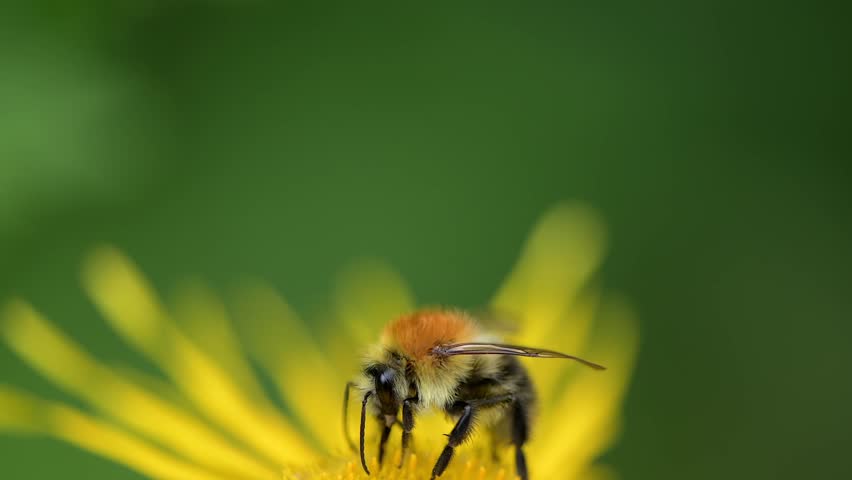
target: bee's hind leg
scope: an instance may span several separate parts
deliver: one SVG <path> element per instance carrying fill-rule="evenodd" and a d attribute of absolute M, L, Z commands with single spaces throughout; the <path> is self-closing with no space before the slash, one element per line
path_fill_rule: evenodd
<path fill-rule="evenodd" d="M 433 480 L 442 474 L 447 467 L 454 453 L 454 449 L 466 440 L 472 431 L 474 418 L 479 408 L 484 408 L 512 401 L 514 397 L 509 394 L 491 397 L 468 402 L 457 402 L 453 407 L 453 411 L 461 411 L 461 414 L 456 424 L 448 436 L 448 442 L 442 452 L 433 468 L 431 480 Z"/>
<path fill-rule="evenodd" d="M 462 413 L 453 429 L 448 436 L 448 442 L 435 464 L 432 471 L 431 480 L 441 475 L 447 467 L 453 455 L 455 447 L 461 444 L 470 434 L 472 429 L 475 410 L 474 406 L 468 403 L 463 403 L 463 405 L 458 405 L 462 408 Z"/>
<path fill-rule="evenodd" d="M 511 440 L 515 447 L 515 460 L 517 476 L 522 480 L 527 480 L 529 479 L 525 455 L 522 449 L 523 445 L 527 442 L 529 433 L 529 416 L 527 411 L 520 402 L 515 401 L 512 405 L 511 417 Z"/>

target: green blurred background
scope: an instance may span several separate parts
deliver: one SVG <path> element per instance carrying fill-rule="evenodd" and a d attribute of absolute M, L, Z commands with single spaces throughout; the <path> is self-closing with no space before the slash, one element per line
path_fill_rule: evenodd
<path fill-rule="evenodd" d="M 624 437 L 605 458 L 627 478 L 851 478 L 852 388 L 847 366 L 852 364 L 850 129 L 849 9 L 833 2 L 564 2 L 417 4 L 382 2 L 274 6 L 256 2 L 42 2 L 36 6 L 0 8 L 0 296 L 22 295 L 105 358 L 139 363 L 98 318 L 78 284 L 80 258 L 94 245 L 108 241 L 126 250 L 164 292 L 192 272 L 223 290 L 245 274 L 267 278 L 301 311 L 321 312 L 337 270 L 355 257 L 376 256 L 397 266 L 422 302 L 481 306 L 509 270 L 530 227 L 546 208 L 559 200 L 582 199 L 599 208 L 610 228 L 610 252 L 600 277 L 607 288 L 628 294 L 640 313 L 643 338 L 637 372 L 627 400 Z M 49 440 L 0 436 L 1 478 L 140 478 L 126 469 Z M 0 379 L 57 398 L 66 398 L 5 349 L 0 351 Z"/>

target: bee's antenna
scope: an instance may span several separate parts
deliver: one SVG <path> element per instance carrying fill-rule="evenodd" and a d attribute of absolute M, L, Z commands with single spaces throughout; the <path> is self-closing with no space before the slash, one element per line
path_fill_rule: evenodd
<path fill-rule="evenodd" d="M 344 436 L 348 445 L 354 454 L 356 449 L 355 445 L 351 438 L 349 434 L 348 421 L 348 414 L 349 396 L 350 390 L 355 384 L 351 381 L 346 383 L 346 387 L 344 392 L 343 409 L 343 426 Z"/>
<path fill-rule="evenodd" d="M 360 420 L 360 458 L 362 466 L 367 475 L 371 475 L 365 459 L 365 434 L 366 412 L 366 406 L 369 399 L 373 392 L 367 392 L 364 397 L 362 402 L 362 406 Z"/>

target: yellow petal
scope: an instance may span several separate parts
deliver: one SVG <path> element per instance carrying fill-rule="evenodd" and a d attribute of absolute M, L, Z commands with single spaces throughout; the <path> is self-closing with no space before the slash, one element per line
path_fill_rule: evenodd
<path fill-rule="evenodd" d="M 189 413 L 134 383 L 105 365 L 99 363 L 23 301 L 15 301 L 6 306 L 2 316 L 3 338 L 23 360 L 59 386 L 78 396 L 103 413 L 197 462 L 217 470 L 258 478 L 273 478 L 274 470 L 226 441 Z"/>
<path fill-rule="evenodd" d="M 211 473 L 173 457 L 162 451 L 102 422 L 93 419 L 75 410 L 65 407 L 54 407 L 52 413 L 53 435 L 60 439 L 96 454 L 103 456 L 152 477 L 179 480 L 224 480 L 228 478 Z"/>
<path fill-rule="evenodd" d="M 586 358 L 592 362 L 596 359 L 588 356 L 585 350 L 588 337 L 599 309 L 600 299 L 599 292 L 593 291 L 580 294 L 576 300 L 561 316 L 558 322 L 547 336 L 547 340 L 541 346 L 554 350 Z M 568 361 L 545 361 L 534 359 L 526 362 L 542 403 L 547 404 L 555 400 L 558 393 L 562 390 L 567 375 L 586 368 L 580 364 Z"/>
<path fill-rule="evenodd" d="M 590 350 L 591 355 L 609 368 L 605 371 L 580 370 L 550 409 L 542 408 L 541 418 L 548 418 L 547 422 L 540 422 L 533 447 L 535 452 L 534 471 L 545 478 L 551 478 L 555 475 L 571 478 L 586 468 L 593 459 L 611 444 L 617 431 L 618 411 L 631 375 L 638 344 L 638 335 L 635 318 L 630 308 L 621 300 L 613 299 L 607 301 L 602 313 L 601 329 Z"/>
<path fill-rule="evenodd" d="M 264 409 L 270 409 L 274 407 L 269 401 L 243 349 L 238 336 L 231 323 L 226 308 L 213 292 L 197 279 L 183 283 L 175 296 L 175 319 L 194 342 L 209 358 L 215 359 L 217 363 L 238 386 L 253 404 L 262 405 Z"/>
<path fill-rule="evenodd" d="M 43 412 L 37 406 L 32 396 L 21 393 L 11 387 L 0 384 L 0 430 L 4 430 L 24 433 L 25 432 L 39 432 L 44 430 L 45 424 Z"/>
<path fill-rule="evenodd" d="M 334 332 L 335 336 L 347 338 L 352 342 L 350 346 L 359 351 L 367 345 L 377 342 L 383 326 L 399 316 L 414 309 L 415 305 L 414 298 L 404 280 L 394 269 L 380 261 L 364 259 L 348 265 L 338 277 L 334 298 L 336 322 L 343 330 Z M 346 353 L 351 354 L 353 348 L 348 348 Z"/>
<path fill-rule="evenodd" d="M 95 419 L 73 408 L 44 400 L 8 387 L 0 386 L 0 411 L 12 410 L 26 415 L 17 419 L 17 423 L 29 423 L 30 428 L 37 432 L 49 435 L 83 449 L 114 461 L 152 478 L 180 480 L 225 480 L 229 477 L 223 477 L 175 457 L 106 423 Z M 7 427 L 0 419 L 0 428 Z"/>
<path fill-rule="evenodd" d="M 278 413 L 252 403 L 232 380 L 207 357 L 200 350 L 185 345 L 175 350 L 173 362 L 170 362 L 170 371 L 175 382 L 202 413 L 259 453 L 279 465 L 290 463 L 304 463 L 313 461 L 316 455 L 301 435 L 286 421 Z"/>
<path fill-rule="evenodd" d="M 522 319 L 522 329 L 518 338 L 518 342 L 532 346 L 546 346 L 547 336 L 563 316 L 568 306 L 592 273 L 598 268 L 603 254 L 605 239 L 604 229 L 598 215 L 590 208 L 577 204 L 564 204 L 553 208 L 544 215 L 535 227 L 524 247 L 520 258 L 506 281 L 491 303 L 496 310 L 518 314 Z M 569 324 L 563 328 L 572 328 Z"/>
<path fill-rule="evenodd" d="M 342 373 L 330 365 L 325 354 L 300 318 L 274 290 L 257 282 L 244 284 L 237 292 L 235 304 L 241 320 L 240 327 L 250 351 L 267 371 L 284 399 L 299 419 L 326 451 L 340 451 L 344 446 L 341 428 L 341 401 L 346 380 Z"/>
<path fill-rule="evenodd" d="M 105 247 L 95 251 L 84 265 L 84 286 L 94 302 L 111 326 L 130 343 L 144 353 L 170 376 L 178 388 L 209 418 L 266 458 L 279 464 L 311 461 L 315 454 L 286 420 L 275 411 L 253 403 L 250 399 L 217 363 L 192 342 L 176 327 L 148 284 L 129 259 L 113 248 Z"/>

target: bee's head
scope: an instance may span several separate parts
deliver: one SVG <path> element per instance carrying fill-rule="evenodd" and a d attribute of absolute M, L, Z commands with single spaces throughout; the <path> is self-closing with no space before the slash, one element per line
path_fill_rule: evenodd
<path fill-rule="evenodd" d="M 356 385 L 363 394 L 361 406 L 360 429 L 360 453 L 362 466 L 367 474 L 370 473 L 366 462 L 364 448 L 366 416 L 369 410 L 383 424 L 382 445 L 387 438 L 393 425 L 399 423 L 397 416 L 405 400 L 416 395 L 414 365 L 410 359 L 400 353 L 394 348 L 382 345 L 376 345 L 368 351 L 363 360 L 361 373 L 356 381 L 349 386 Z M 379 449 L 379 462 L 384 449 Z M 344 409 L 344 425 L 346 422 L 346 409 Z M 345 398 L 348 398 L 348 386 Z"/>
<path fill-rule="evenodd" d="M 408 397 L 412 383 L 412 379 L 408 378 L 405 357 L 395 352 L 389 350 L 381 361 L 368 364 L 364 370 L 367 382 L 374 393 L 375 404 L 386 425 L 391 426 L 396 421 L 398 413 L 403 401 Z"/>

